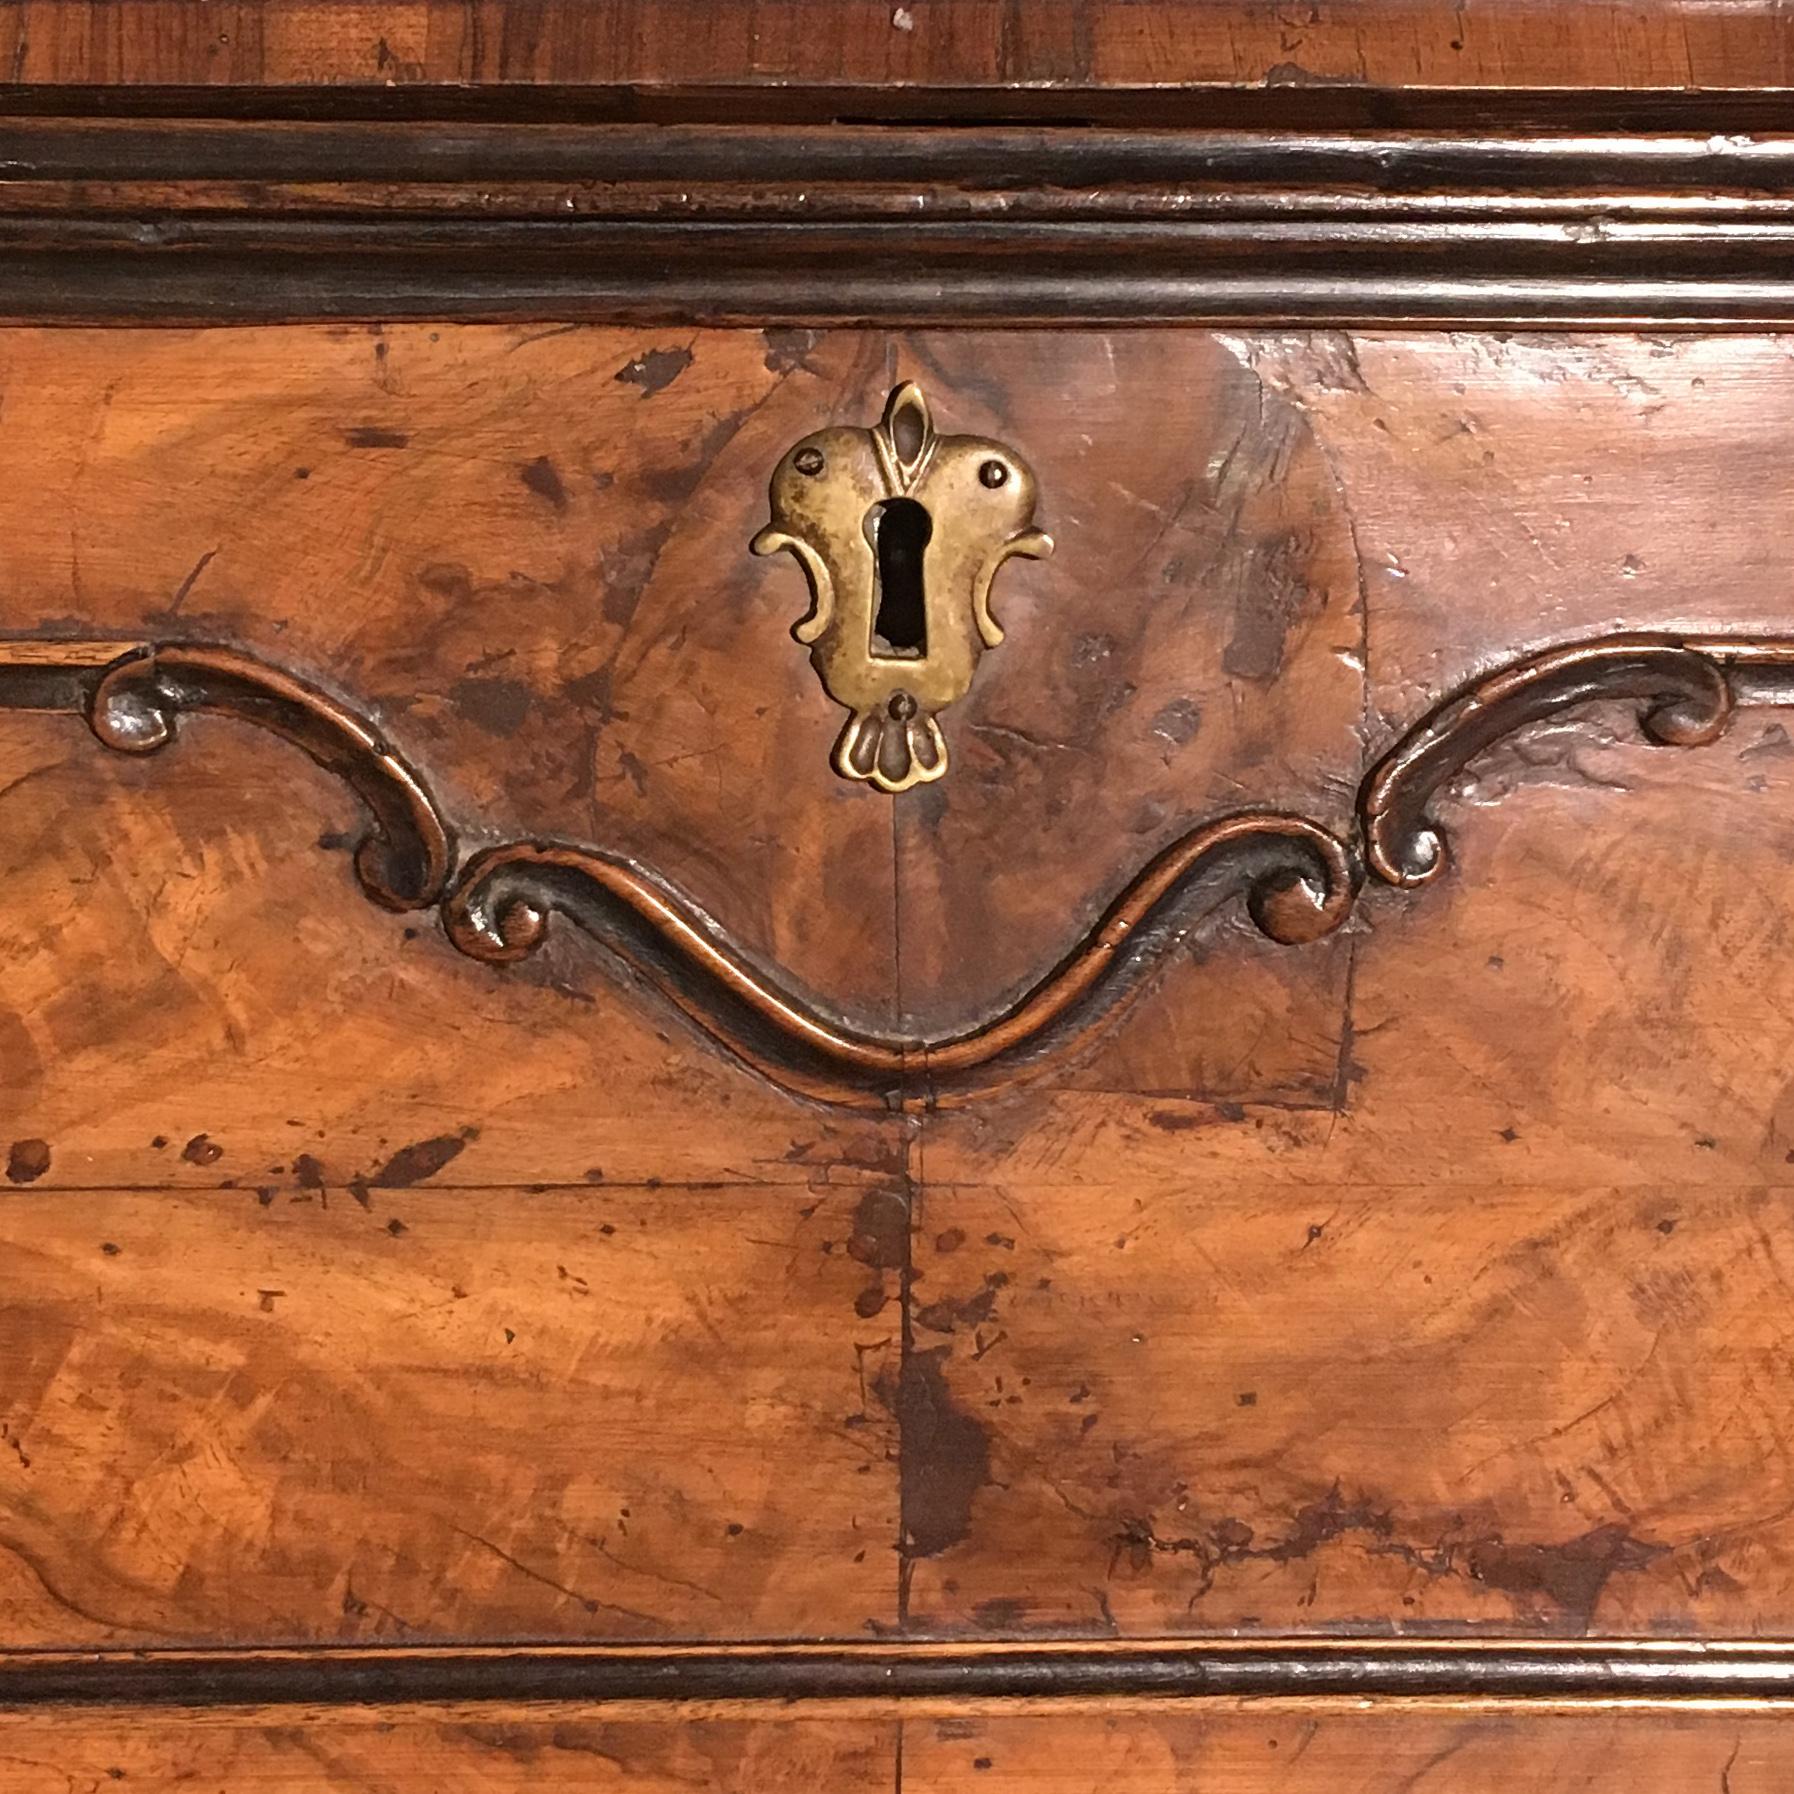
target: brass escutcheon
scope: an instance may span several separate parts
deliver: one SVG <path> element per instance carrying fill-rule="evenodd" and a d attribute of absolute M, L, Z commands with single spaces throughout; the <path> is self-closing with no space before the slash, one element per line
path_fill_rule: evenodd
<path fill-rule="evenodd" d="M 791 549 L 812 586 L 812 608 L 794 627 L 829 695 L 851 712 L 832 755 L 838 773 L 894 793 L 942 777 L 949 760 L 937 713 L 966 693 L 983 652 L 1004 640 L 989 603 L 996 568 L 1013 556 L 1045 558 L 1053 540 L 1032 524 L 1038 489 L 1032 471 L 1011 449 L 991 439 L 937 434 L 921 387 L 907 382 L 893 390 L 877 427 L 833 426 L 807 435 L 783 456 L 770 482 L 771 521 L 752 540 L 756 555 Z"/>

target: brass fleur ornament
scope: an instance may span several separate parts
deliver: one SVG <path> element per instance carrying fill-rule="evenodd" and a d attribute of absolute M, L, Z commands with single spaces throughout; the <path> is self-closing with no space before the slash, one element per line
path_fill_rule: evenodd
<path fill-rule="evenodd" d="M 937 714 L 967 692 L 983 650 L 1000 645 L 1004 633 L 990 611 L 990 587 L 998 566 L 1011 557 L 1045 558 L 1053 548 L 1052 538 L 1032 525 L 1038 489 L 1032 471 L 1011 449 L 988 438 L 937 434 L 921 387 L 909 382 L 893 390 L 877 427 L 826 427 L 796 442 L 776 467 L 770 483 L 771 521 L 752 540 L 756 555 L 790 549 L 803 566 L 813 594 L 811 611 L 793 627 L 830 696 L 851 712 L 833 752 L 837 772 L 893 793 L 942 777 L 950 758 Z"/>

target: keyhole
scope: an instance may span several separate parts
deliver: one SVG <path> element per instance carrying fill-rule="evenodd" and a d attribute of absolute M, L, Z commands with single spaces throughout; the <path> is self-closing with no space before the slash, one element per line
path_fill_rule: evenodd
<path fill-rule="evenodd" d="M 927 632 L 923 553 L 932 535 L 932 520 L 926 508 L 915 500 L 898 497 L 876 504 L 867 515 L 866 529 L 875 553 L 877 582 L 870 651 L 875 658 L 921 659 L 927 655 Z"/>

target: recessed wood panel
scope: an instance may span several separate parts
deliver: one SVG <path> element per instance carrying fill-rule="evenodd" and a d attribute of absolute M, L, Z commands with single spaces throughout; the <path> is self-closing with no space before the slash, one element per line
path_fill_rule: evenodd
<path fill-rule="evenodd" d="M 0 940 L 1 1149 L 27 1142 L 16 1182 L 41 1188 L 134 1185 L 300 1189 L 320 1182 L 406 1185 L 445 1175 L 460 1183 L 725 1182 L 744 1189 L 885 1183 L 902 1174 L 903 1144 L 890 1122 L 799 1102 L 726 1057 L 577 936 L 551 943 L 546 961 L 501 974 L 455 953 L 428 914 L 407 919 L 374 908 L 355 885 L 347 857 L 362 825 L 353 798 L 286 746 L 233 723 L 196 718 L 165 757 L 141 762 L 108 756 L 76 718 L 28 716 L 0 723 L 10 788 L 0 801 L 15 842 L 15 905 Z"/>
<path fill-rule="evenodd" d="M 10 1794 L 63 1794 L 71 1786 L 249 1788 L 282 1794 L 589 1794 L 628 1788 L 631 1794 L 781 1794 L 794 1787 L 821 1786 L 836 1794 L 887 1794 L 894 1782 L 897 1728 L 894 1721 L 709 1719 L 676 1712 L 628 1719 L 539 1714 L 515 1705 L 492 1713 L 475 1710 L 333 1712 L 302 1708 L 252 1717 L 197 1714 L 14 1714 L 0 1718 L 0 1752 Z"/>
<path fill-rule="evenodd" d="M 1737 1794 L 1770 1794 L 1785 1778 L 1788 1721 L 1769 1714 L 1598 1711 L 1582 1713 L 1472 1712 L 1414 1709 L 1350 1714 L 1152 1714 L 1124 1711 L 1103 1715 L 952 1719 L 905 1725 L 904 1782 L 911 1794 L 957 1794 L 968 1787 L 1007 1794 L 1113 1789 L 1114 1794 L 1160 1794 L 1167 1788 L 1198 1787 L 1213 1794 L 1486 1794 L 1518 1789 L 1573 1788 L 1592 1794 L 1623 1794 L 1642 1787 L 1680 1790 L 1709 1787 Z"/>
<path fill-rule="evenodd" d="M 13 331 L 0 336 L 0 376 L 14 420 L 0 448 L 0 523 L 14 543 L 5 608 L 8 631 L 228 642 L 332 688 L 391 733 L 469 841 L 515 835 L 588 840 L 643 859 L 705 906 L 745 946 L 844 1012 L 889 1025 L 892 957 L 889 816 L 827 770 L 838 719 L 786 628 L 803 610 L 800 582 L 773 579 L 746 547 L 765 517 L 765 480 L 790 442 L 835 415 L 877 413 L 887 384 L 883 342 L 846 333 L 796 356 L 758 333 L 419 327 L 221 331 Z"/>
<path fill-rule="evenodd" d="M 1331 821 L 1352 787 L 1360 751 L 1363 618 L 1349 516 L 1308 419 L 1221 339 L 1197 332 L 1065 336 L 1029 332 L 918 336 L 899 343 L 901 372 L 938 389 L 974 429 L 1023 445 L 1041 477 L 1043 519 L 1058 536 L 1050 561 L 1005 572 L 994 598 L 1009 638 L 990 657 L 973 700 L 947 716 L 957 755 L 949 776 L 896 808 L 903 1008 L 914 1025 L 965 1024 L 1035 978 L 1096 922 L 1109 896 L 1172 838 L 1212 815 L 1248 808 L 1294 808 Z M 1347 954 L 1337 942 L 1296 953 L 1239 954 L 1234 944 L 1175 956 L 1153 997 L 1069 1076 L 1093 1087 L 1325 1101 L 1336 1079 Z"/>
<path fill-rule="evenodd" d="M 856 1635 L 893 1617 L 898 1493 L 890 1388 L 899 1344 L 895 1318 L 877 1315 L 886 1213 L 876 1201 L 753 1190 L 345 1189 L 12 1193 L 1 1208 L 0 1360 L 7 1366 L 0 1430 L 0 1606 L 8 1644 Z"/>
<path fill-rule="evenodd" d="M 1792 1552 L 1777 1442 L 1794 1420 L 1777 1394 L 1787 1347 L 1773 1242 L 1794 1209 L 1789 1190 L 1260 1185 L 1195 1172 L 1181 1186 L 929 1191 L 915 1282 L 914 1351 L 943 1391 L 938 1455 L 909 1470 L 959 1498 L 914 1540 L 907 1612 L 919 1630 L 1026 1636 L 1050 1632 L 1229 1633 L 1760 1634 L 1783 1626 Z"/>

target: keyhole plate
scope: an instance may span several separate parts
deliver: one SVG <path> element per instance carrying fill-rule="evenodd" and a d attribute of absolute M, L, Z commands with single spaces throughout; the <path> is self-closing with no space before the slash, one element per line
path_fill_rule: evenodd
<path fill-rule="evenodd" d="M 788 549 L 805 569 L 814 602 L 791 632 L 805 646 L 828 694 L 851 712 L 836 744 L 832 763 L 841 775 L 893 793 L 944 776 L 950 754 L 937 714 L 966 694 L 984 652 L 1004 640 L 990 607 L 990 586 L 1000 564 L 1016 555 L 1040 559 L 1052 551 L 1052 539 L 1033 524 L 1038 492 L 1033 472 L 1015 451 L 990 437 L 938 434 L 926 395 L 912 382 L 892 391 L 878 425 L 825 427 L 792 446 L 776 467 L 770 485 L 771 519 L 751 545 L 759 555 Z"/>

